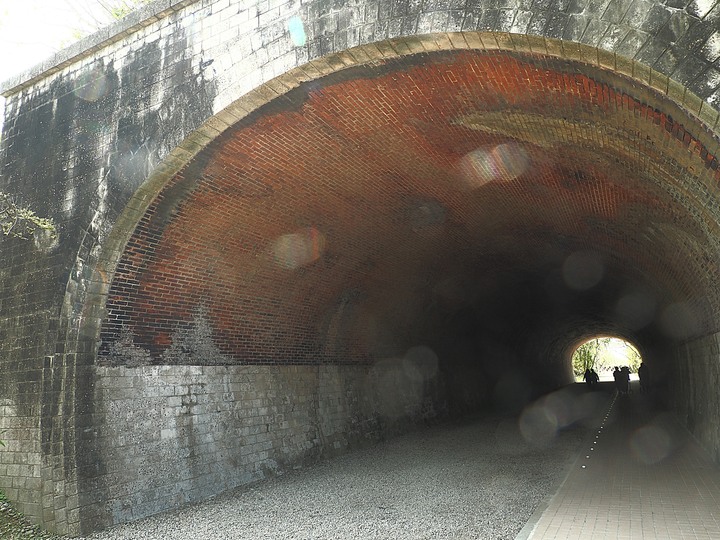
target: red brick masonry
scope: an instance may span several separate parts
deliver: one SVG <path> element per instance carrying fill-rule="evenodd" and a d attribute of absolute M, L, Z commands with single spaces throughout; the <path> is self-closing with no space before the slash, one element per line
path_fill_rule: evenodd
<path fill-rule="evenodd" d="M 213 342 L 230 362 L 267 363 L 360 362 L 421 341 L 433 326 L 469 298 L 481 297 L 505 272 L 519 266 L 532 271 L 559 264 L 571 253 L 591 249 L 602 255 L 608 277 L 621 270 L 625 280 L 646 278 L 686 299 L 701 290 L 709 255 L 703 224 L 692 218 L 683 205 L 688 191 L 719 181 L 718 159 L 700 143 L 707 133 L 664 98 L 614 74 L 569 61 L 502 52 L 456 51 L 411 56 L 369 66 L 354 67 L 301 86 L 255 112 L 219 137 L 170 181 L 139 224 L 117 268 L 107 305 L 108 317 L 103 326 L 101 360 L 126 329 L 134 345 L 150 352 L 153 362 L 174 362 L 170 347 L 180 334 L 209 321 Z M 647 230 L 656 236 L 639 243 L 635 233 Z"/>

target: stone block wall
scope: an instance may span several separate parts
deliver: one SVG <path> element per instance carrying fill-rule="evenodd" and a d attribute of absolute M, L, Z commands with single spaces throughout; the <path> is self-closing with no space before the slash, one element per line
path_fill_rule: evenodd
<path fill-rule="evenodd" d="M 0 476 L 9 479 L 2 490 L 11 501 L 17 501 L 25 507 L 30 509 L 32 515 L 42 515 L 42 508 L 36 495 L 41 489 L 41 468 L 42 464 L 39 431 L 39 418 L 31 416 L 20 416 L 16 407 L 12 400 L 6 398 L 0 401 L 0 440 L 4 441 L 6 446 L 0 450 L 4 454 L 0 469 Z"/>
<path fill-rule="evenodd" d="M 714 333 L 684 344 L 677 348 L 667 364 L 668 372 L 659 391 L 667 396 L 670 405 L 690 431 L 711 454 L 716 462 L 720 463 L 720 400 L 720 333 Z"/>
<path fill-rule="evenodd" d="M 232 488 L 275 475 L 372 441 L 417 423 L 432 420 L 445 413 L 439 374 L 424 373 L 400 359 L 370 367 L 302 366 L 146 366 L 134 369 L 119 367 L 98 367 L 95 384 L 96 409 L 92 430 L 97 451 L 80 457 L 83 480 L 81 498 L 83 528 L 88 530 L 133 520 L 190 502 L 202 500 Z"/>

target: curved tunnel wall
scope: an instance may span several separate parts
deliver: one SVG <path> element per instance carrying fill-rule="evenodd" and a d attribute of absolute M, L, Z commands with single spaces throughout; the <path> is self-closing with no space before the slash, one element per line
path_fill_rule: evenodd
<path fill-rule="evenodd" d="M 109 294 L 99 359 L 110 364 L 369 362 L 399 353 L 423 340 L 442 346 L 455 331 L 448 321 L 476 332 L 495 327 L 498 340 L 512 343 L 516 335 L 549 334 L 556 325 L 595 327 L 654 343 L 658 335 L 680 340 L 715 332 L 717 227 L 713 207 L 717 193 L 717 160 L 705 145 L 714 143 L 700 125 L 658 94 L 606 70 L 547 56 L 500 51 L 456 51 L 409 55 L 375 65 L 345 69 L 292 90 L 224 132 L 168 183 L 141 221 L 120 261 Z M 189 335 L 206 322 L 213 328 L 214 356 L 188 358 Z M 526 351 L 516 351 L 526 365 L 538 364 Z"/>
<path fill-rule="evenodd" d="M 676 407 L 710 448 L 720 447 L 713 425 L 719 403 L 708 382 L 717 377 L 715 272 L 718 60 L 716 4 L 582 2 L 481 4 L 383 2 L 270 6 L 163 1 L 62 57 L 55 65 L 3 86 L 9 98 L 3 141 L 3 188 L 22 195 L 60 225 L 59 244 L 3 242 L 2 328 L 13 338 L 3 341 L 2 405 L 10 443 L 29 458 L 2 486 L 29 516 L 59 531 L 89 530 L 196 499 L 284 464 L 266 445 L 292 448 L 292 459 L 382 434 L 381 416 L 421 419 L 490 402 L 494 383 L 504 375 L 490 368 L 506 364 L 516 391 L 555 386 L 570 376 L 562 358 L 572 336 L 617 333 L 652 351 L 658 373 L 666 372 Z M 204 199 L 241 215 L 243 206 L 228 194 L 212 194 L 210 173 L 230 132 L 240 136 L 315 101 L 326 114 L 331 93 L 353 78 L 387 107 L 376 114 L 397 120 L 355 148 L 346 141 L 331 145 L 364 170 L 394 167 L 376 157 L 394 137 L 412 145 L 406 154 L 396 148 L 392 162 L 414 172 L 363 179 L 363 186 L 393 187 L 391 205 L 378 208 L 367 191 L 363 218 L 376 219 L 383 249 L 396 254 L 383 263 L 367 251 L 336 253 L 347 241 L 370 242 L 332 219 L 314 221 L 327 208 L 317 194 L 301 192 L 305 215 L 295 223 L 278 214 L 244 244 L 225 256 L 209 243 L 226 237 L 220 225 L 198 221 Z M 251 271 L 252 285 L 280 325 L 258 329 L 276 343 L 273 347 L 246 348 L 232 320 L 243 313 L 225 298 L 250 298 L 236 276 L 202 283 L 203 261 L 171 262 L 170 252 L 186 243 L 179 223 L 204 233 L 201 247 L 218 269 L 226 256 Z M 383 403 L 368 390 L 409 360 L 415 368 L 403 402 Z M 417 104 L 393 102 L 392 91 L 413 80 L 447 141 L 420 119 L 403 124 L 403 111 L 417 110 Z M 486 101 L 452 92 L 445 103 L 429 91 L 432 84 L 449 86 L 438 64 L 455 62 L 461 88 L 486 96 Z M 165 277 L 189 279 L 195 294 L 174 302 L 158 293 Z M 147 299 L 161 321 L 155 338 L 138 326 Z M 414 54 L 435 66 L 435 80 L 410 73 Z M 318 287 L 314 297 L 276 277 L 284 271 Z M 329 140 L 342 133 L 339 119 L 312 117 Z M 281 310 L 291 297 L 278 297 L 277 284 L 305 306 L 305 318 Z M 355 212 L 356 193 L 339 190 L 331 170 L 329 179 L 335 198 Z M 589 281 L 601 269 L 602 283 L 580 291 L 567 285 L 567 274 Z M 268 198 L 262 181 L 255 191 L 231 191 L 236 199 Z M 305 22 L 303 43 L 286 28 L 292 15 Z M 520 100 L 530 79 L 542 111 Z M 514 110 L 493 102 L 486 87 L 492 83 Z M 213 215 L 237 239 L 242 237 L 230 218 Z M 388 84 L 374 90 L 363 77 L 371 72 Z M 487 82 L 462 71 L 473 65 L 486 70 Z M 238 457 L 237 436 L 253 438 Z M 352 92 L 334 96 L 344 111 Z M 577 107 L 569 121 L 560 112 L 565 104 Z M 373 361 L 390 354 L 401 354 L 394 364 Z M 289 394 L 303 404 L 298 410 L 282 399 Z M 343 270 L 356 287 L 342 285 Z M 504 360 L 480 365 L 478 357 Z M 461 189 L 463 173 L 474 181 Z M 158 481 L 142 482 L 154 470 Z M 432 186 L 442 176 L 444 191 Z M 437 279 L 450 266 L 449 279 Z"/>
<path fill-rule="evenodd" d="M 713 138 L 699 123 L 659 93 L 611 71 L 570 60 L 513 51 L 454 50 L 408 55 L 370 65 L 348 68 L 304 84 L 254 111 L 214 140 L 169 181 L 144 214 L 118 262 L 106 304 L 98 362 L 108 366 L 195 365 L 316 366 L 354 380 L 354 395 L 381 424 L 363 420 L 373 434 L 388 420 L 446 411 L 457 413 L 483 406 L 521 407 L 534 396 L 569 381 L 569 352 L 581 339 L 607 333 L 639 342 L 660 386 L 676 360 L 666 353 L 684 343 L 717 332 L 717 169 Z M 381 396 L 405 391 L 407 371 L 393 372 L 398 358 L 421 376 L 430 369 L 418 395 L 420 408 L 390 411 Z M 392 374 L 390 379 L 373 379 L 378 365 Z M 375 398 L 359 387 L 371 381 Z M 214 476 L 195 472 L 194 483 Z M 295 388 L 290 401 L 303 394 Z"/>

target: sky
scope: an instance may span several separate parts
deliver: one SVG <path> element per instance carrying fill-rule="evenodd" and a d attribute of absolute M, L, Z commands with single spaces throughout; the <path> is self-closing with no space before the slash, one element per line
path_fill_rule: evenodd
<path fill-rule="evenodd" d="M 132 0 L 0 0 L 0 82 L 30 68 L 82 37 L 113 21 L 109 10 Z M 0 126 L 2 122 L 3 100 L 0 97 Z"/>
<path fill-rule="evenodd" d="M 0 59 L 0 80 L 3 80 L 40 62 L 79 38 L 112 21 L 109 11 L 114 5 L 122 4 L 122 0 L 0 0 L 0 48 L 4 53 Z"/>

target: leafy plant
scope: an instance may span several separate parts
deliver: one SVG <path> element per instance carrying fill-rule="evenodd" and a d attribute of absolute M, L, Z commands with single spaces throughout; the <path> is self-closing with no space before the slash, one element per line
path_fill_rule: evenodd
<path fill-rule="evenodd" d="M 123 0 L 116 5 L 110 8 L 110 12 L 114 19 L 120 19 L 132 12 L 136 10 L 143 5 L 148 3 L 153 0 Z"/>
<path fill-rule="evenodd" d="M 580 376 L 588 369 L 594 369 L 595 367 L 602 349 L 609 342 L 610 338 L 597 338 L 588 341 L 577 348 L 572 357 L 573 370 L 576 376 Z"/>
<path fill-rule="evenodd" d="M 47 231 L 53 239 L 57 236 L 57 231 L 55 225 L 52 220 L 37 216 L 33 211 L 26 207 L 22 206 L 10 195 L 4 192 L 0 191 L 0 234 L 10 237 L 23 238 L 29 238 L 39 231 Z"/>

